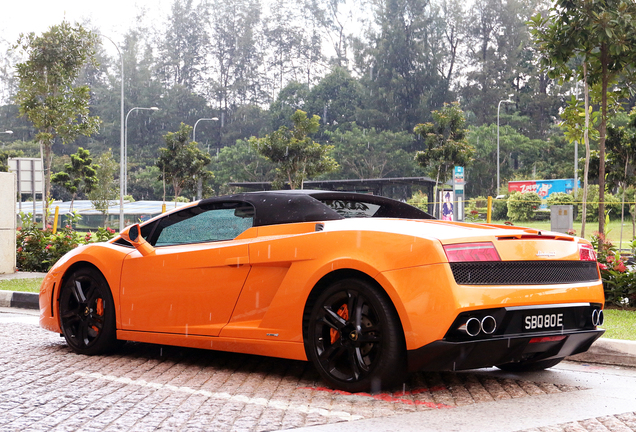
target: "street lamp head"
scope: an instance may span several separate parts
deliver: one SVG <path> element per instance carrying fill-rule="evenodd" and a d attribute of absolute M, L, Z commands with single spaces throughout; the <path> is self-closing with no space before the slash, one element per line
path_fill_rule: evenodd
<path fill-rule="evenodd" d="M 157 111 L 161 109 L 157 107 L 151 107 L 150 110 Z"/>
<path fill-rule="evenodd" d="M 210 120 L 214 121 L 218 121 L 219 119 L 216 117 L 211 118 Z"/>
<path fill-rule="evenodd" d="M 4 133 L 9 134 L 13 134 L 13 131 L 9 130 L 5 130 L 7 131 L 1 132 Z"/>

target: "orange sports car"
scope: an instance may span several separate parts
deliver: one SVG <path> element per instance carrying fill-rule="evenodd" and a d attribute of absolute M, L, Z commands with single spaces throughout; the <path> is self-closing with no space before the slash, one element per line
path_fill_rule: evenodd
<path fill-rule="evenodd" d="M 328 385 L 351 392 L 386 388 L 401 382 L 409 370 L 455 370 L 495 366 L 513 371 L 548 369 L 566 356 L 585 351 L 602 333 L 604 295 L 594 250 L 588 241 L 573 236 L 518 227 L 439 221 L 419 209 L 387 198 L 353 193 L 314 191 L 281 191 L 248 193 L 204 199 L 127 228 L 111 241 L 77 247 L 58 261 L 43 280 L 40 293 L 40 326 L 63 335 L 71 349 L 82 354 L 100 354 L 116 348 L 123 340 L 228 351 L 311 361 Z"/>

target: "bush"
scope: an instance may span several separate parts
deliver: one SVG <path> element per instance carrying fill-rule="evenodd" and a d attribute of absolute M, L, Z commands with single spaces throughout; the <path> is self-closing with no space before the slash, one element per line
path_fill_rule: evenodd
<path fill-rule="evenodd" d="M 115 231 L 109 228 L 99 228 L 95 234 L 89 232 L 83 235 L 73 230 L 72 224 L 77 222 L 82 216 L 74 214 L 66 225 L 54 235 L 50 225 L 44 230 L 40 229 L 31 214 L 20 213 L 22 227 L 18 228 L 16 236 L 17 256 L 16 255 L 17 268 L 21 271 L 31 271 L 46 272 L 65 254 L 79 245 L 97 241 L 106 241 L 114 237 Z"/>
<path fill-rule="evenodd" d="M 599 189 L 598 185 L 588 185 L 588 192 L 586 210 L 587 208 L 586 221 L 589 222 L 598 222 L 599 193 Z M 610 219 L 615 220 L 620 220 L 621 208 L 620 199 L 609 193 L 605 193 L 605 205 L 606 215 L 609 210 Z M 581 221 L 582 212 L 583 188 L 578 190 L 576 198 L 577 206 L 577 213 L 578 215 L 577 220 Z"/>
<path fill-rule="evenodd" d="M 604 291 L 606 302 L 612 303 L 619 306 L 636 306 L 636 273 L 628 268 L 625 264 L 625 258 L 621 256 L 617 252 L 616 248 L 607 238 L 603 237 L 603 247 L 599 250 L 599 240 L 602 236 L 596 232 L 591 238 L 592 243 L 597 252 L 597 258 L 599 265 Z"/>
<path fill-rule="evenodd" d="M 519 221 L 527 221 L 532 219 L 534 215 L 534 211 L 541 205 L 541 197 L 535 192 L 528 192 L 524 194 L 514 190 L 510 195 L 508 199 L 508 210 L 507 215 L 510 220 L 514 222 Z"/>
<path fill-rule="evenodd" d="M 561 192 L 557 192 L 550 195 L 547 200 L 548 207 L 555 205 L 574 205 L 574 199 L 573 195 Z"/>
<path fill-rule="evenodd" d="M 428 211 L 428 196 L 424 193 L 421 191 L 416 191 L 412 196 L 407 202 L 409 204 L 422 210 L 426 212 Z"/>
<path fill-rule="evenodd" d="M 497 199 L 493 200 L 492 219 L 497 220 L 507 220 L 508 216 L 508 206 L 507 195 L 504 199 Z"/>

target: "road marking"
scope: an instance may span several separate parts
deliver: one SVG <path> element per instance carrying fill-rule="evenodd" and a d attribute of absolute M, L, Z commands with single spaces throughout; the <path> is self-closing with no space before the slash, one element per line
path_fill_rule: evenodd
<path fill-rule="evenodd" d="M 342 395 L 368 397 L 378 400 L 395 403 L 401 403 L 409 405 L 420 405 L 436 409 L 454 408 L 454 407 L 446 404 L 422 401 L 410 399 L 406 399 L 402 397 L 395 397 L 398 396 L 410 396 L 422 393 L 447 390 L 442 386 L 437 386 L 429 389 L 423 388 L 410 391 L 393 393 L 393 395 L 385 393 L 371 394 L 362 392 L 358 393 L 352 393 L 340 390 L 336 390 L 323 387 L 300 387 L 300 389 L 306 389 L 318 391 L 322 391 Z"/>
<path fill-rule="evenodd" d="M 284 410 L 291 410 L 301 412 L 306 414 L 315 413 L 325 417 L 334 417 L 347 421 L 363 419 L 364 417 L 359 415 L 355 415 L 341 411 L 333 411 L 317 408 L 312 408 L 306 405 L 301 405 L 289 402 L 260 398 L 253 398 L 242 395 L 234 395 L 224 392 L 212 392 L 205 390 L 197 390 L 189 387 L 149 382 L 141 379 L 134 379 L 103 374 L 95 372 L 91 373 L 81 372 L 75 372 L 74 375 L 85 377 L 110 381 L 128 385 L 134 385 L 144 387 L 158 389 L 156 390 L 165 389 L 182 393 L 201 395 L 211 398 L 243 403 Z"/>

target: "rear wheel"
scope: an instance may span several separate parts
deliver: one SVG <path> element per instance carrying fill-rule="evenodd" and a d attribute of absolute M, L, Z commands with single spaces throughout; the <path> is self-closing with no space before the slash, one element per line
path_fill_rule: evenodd
<path fill-rule="evenodd" d="M 309 319 L 305 321 L 305 349 L 307 355 L 323 378 L 329 385 L 349 392 L 378 391 L 401 382 L 405 375 L 405 347 L 402 329 L 396 312 L 386 294 L 374 285 L 360 279 L 346 279 L 332 284 L 316 298 L 309 311 Z"/>
<path fill-rule="evenodd" d="M 538 371 L 553 367 L 554 366 L 561 362 L 564 358 L 557 358 L 555 359 L 532 361 L 531 360 L 504 364 L 495 366 L 498 368 L 505 371 L 512 372 L 523 372 Z"/>
<path fill-rule="evenodd" d="M 107 282 L 100 272 L 91 268 L 83 268 L 76 271 L 66 279 L 60 294 L 59 309 L 62 331 L 68 345 L 76 353 L 92 355 L 102 353 L 114 349 L 117 345 L 115 322 L 115 311 L 112 296 Z"/>

